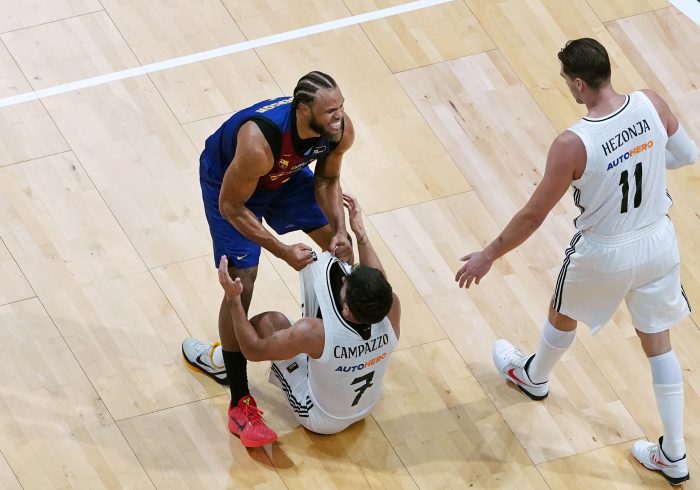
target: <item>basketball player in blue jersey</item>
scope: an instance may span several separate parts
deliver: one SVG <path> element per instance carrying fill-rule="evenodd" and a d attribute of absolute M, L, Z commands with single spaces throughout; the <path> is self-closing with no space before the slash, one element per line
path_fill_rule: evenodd
<path fill-rule="evenodd" d="M 345 226 L 340 176 L 342 157 L 354 141 L 354 130 L 351 120 L 343 111 L 344 98 L 334 78 L 315 70 L 301 77 L 292 96 L 266 100 L 235 113 L 207 140 L 200 158 L 200 181 L 205 210 L 213 242 L 215 266 L 226 255 L 231 276 L 240 278 L 243 288 L 241 299 L 244 310 L 249 310 L 262 246 L 298 271 L 313 261 L 312 249 L 305 242 L 286 246 L 262 225 L 263 219 L 278 235 L 301 229 L 323 249 L 345 261 L 352 262 L 353 252 Z M 219 327 L 220 343 L 205 343 L 189 337 L 183 341 L 182 354 L 189 367 L 209 376 L 219 383 L 230 385 L 233 408 L 245 413 L 255 403 L 248 390 L 246 361 L 237 342 L 225 297 L 219 310 Z M 270 442 L 277 437 L 258 417 L 253 417 L 243 438 L 256 444 Z M 315 173 L 308 166 L 316 163 Z"/>
<path fill-rule="evenodd" d="M 578 230 L 567 250 L 536 352 L 529 356 L 505 340 L 497 340 L 492 351 L 494 364 L 504 379 L 513 382 L 530 399 L 541 400 L 549 395 L 548 379 L 556 363 L 573 343 L 578 321 L 584 321 L 595 334 L 611 318 L 622 301 L 626 302 L 635 328 L 651 367 L 654 391 L 663 427 L 663 434 L 658 442 L 637 441 L 631 450 L 635 458 L 647 468 L 661 472 L 671 484 L 677 485 L 689 479 L 683 429 L 684 390 L 680 365 L 671 345 L 669 328 L 689 315 L 690 307 L 680 282 L 680 258 L 673 225 L 667 214 L 671 201 L 666 189 L 666 170 L 694 163 L 698 157 L 698 149 L 662 98 L 650 89 L 621 95 L 612 88 L 610 62 L 605 48 L 595 40 L 585 38 L 568 42 L 560 52 L 561 74 L 575 100 L 587 106 L 587 115 L 556 138 L 549 151 L 544 176 L 526 205 L 514 216 L 500 235 L 483 250 L 461 257 L 465 263 L 454 277 L 461 287 L 477 283 L 489 272 L 494 261 L 522 243 L 536 230 L 570 186 L 581 214 L 573 223 Z"/>
<path fill-rule="evenodd" d="M 351 228 L 357 239 L 360 263 L 351 268 L 326 251 L 300 272 L 304 316 L 293 324 L 280 312 L 265 312 L 249 320 L 242 301 L 244 286 L 240 278 L 232 279 L 226 257 L 222 258 L 219 270 L 219 279 L 229 303 L 229 311 L 240 347 L 247 358 L 253 361 L 271 361 L 270 381 L 282 390 L 297 421 L 308 430 L 324 434 L 335 434 L 367 416 L 381 397 L 384 375 L 391 355 L 397 344 L 400 333 L 400 302 L 387 281 L 381 264 L 365 232 L 358 203 L 352 196 L 346 196 L 345 201 L 349 211 Z M 229 409 L 228 428 L 234 434 L 239 435 L 243 444 L 250 447 L 259 446 L 265 441 L 260 438 L 250 438 L 245 424 L 262 416 L 256 407 L 245 407 L 247 411 Z"/>

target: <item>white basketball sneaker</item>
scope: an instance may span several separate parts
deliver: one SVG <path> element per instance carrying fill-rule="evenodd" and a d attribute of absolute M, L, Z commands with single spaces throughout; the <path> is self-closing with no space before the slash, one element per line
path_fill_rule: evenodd
<path fill-rule="evenodd" d="M 214 351 L 220 344 L 219 342 L 211 343 L 203 343 L 191 337 L 188 337 L 182 341 L 182 352 L 183 358 L 187 364 L 187 367 L 196 372 L 202 373 L 214 379 L 217 383 L 225 385 L 229 384 L 225 367 L 224 365 L 217 365 L 213 360 Z"/>
<path fill-rule="evenodd" d="M 492 350 L 493 363 L 503 378 L 514 383 L 525 395 L 534 400 L 542 400 L 547 397 L 549 392 L 548 381 L 537 383 L 532 382 L 528 376 L 527 369 L 535 355 L 527 357 L 518 349 L 509 342 L 500 338 L 495 343 Z"/>
<path fill-rule="evenodd" d="M 678 461 L 672 461 L 667 458 L 662 448 L 663 436 L 659 439 L 658 444 L 646 441 L 637 441 L 633 446 L 632 453 L 637 460 L 648 469 L 661 472 L 671 485 L 679 485 L 690 479 L 686 455 Z"/>

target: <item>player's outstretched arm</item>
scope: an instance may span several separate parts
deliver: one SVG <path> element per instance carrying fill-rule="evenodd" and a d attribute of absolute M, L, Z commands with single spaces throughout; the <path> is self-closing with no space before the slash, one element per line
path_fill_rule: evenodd
<path fill-rule="evenodd" d="M 349 116 L 345 113 L 343 124 L 343 135 L 337 147 L 332 150 L 324 159 L 318 162 L 315 171 L 315 195 L 319 206 L 326 216 L 334 235 L 330 245 L 330 252 L 340 259 L 349 263 L 353 263 L 353 249 L 346 232 L 340 176 L 343 155 L 352 145 L 354 141 L 354 128 Z"/>
<path fill-rule="evenodd" d="M 366 233 L 362 218 L 361 209 L 359 203 L 355 197 L 349 194 L 343 194 L 343 202 L 348 211 L 351 229 L 355 235 L 357 240 L 359 256 L 359 263 L 380 270 L 386 277 L 386 273 Z M 398 340 L 400 334 L 400 327 L 401 305 L 399 298 L 394 292 L 392 307 L 387 316 L 391 323 Z"/>
<path fill-rule="evenodd" d="M 543 178 L 524 207 L 516 213 L 498 237 L 481 251 L 470 253 L 460 258 L 466 263 L 456 272 L 455 280 L 460 286 L 469 288 L 473 281 L 479 285 L 480 279 L 488 273 L 494 261 L 521 244 L 540 226 L 551 210 L 566 192 L 574 179 L 579 177 L 585 167 L 586 157 L 585 147 L 579 137 L 568 131 L 566 131 L 557 137 L 550 148 Z"/>
<path fill-rule="evenodd" d="M 289 246 L 276 239 L 262 224 L 252 212 L 245 207 L 245 203 L 255 191 L 260 177 L 268 173 L 274 164 L 272 152 L 263 134 L 254 122 L 248 122 L 242 125 L 237 136 L 237 144 L 235 156 L 224 177 L 219 199 L 219 210 L 223 217 L 228 221 L 243 235 L 285 261 L 296 270 L 300 270 L 313 261 L 313 255 L 309 246 L 304 244 L 297 244 Z"/>
<path fill-rule="evenodd" d="M 226 294 L 238 343 L 245 358 L 251 361 L 276 360 L 283 360 L 290 359 L 299 354 L 304 353 L 308 354 L 313 358 L 319 358 L 323 352 L 324 344 L 324 330 L 320 319 L 314 318 L 303 318 L 290 327 L 275 332 L 270 336 L 261 337 L 248 318 L 242 304 L 240 296 L 243 290 L 243 285 L 239 278 L 232 279 L 228 271 L 228 259 L 223 255 L 219 268 L 219 281 Z"/>

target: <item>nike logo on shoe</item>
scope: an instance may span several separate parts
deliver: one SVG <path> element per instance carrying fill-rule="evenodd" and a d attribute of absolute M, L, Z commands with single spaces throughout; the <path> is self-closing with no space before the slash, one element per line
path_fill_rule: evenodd
<path fill-rule="evenodd" d="M 238 430 L 242 432 L 246 427 L 246 423 L 240 424 L 232 415 L 230 418 L 238 428 Z"/>
<path fill-rule="evenodd" d="M 200 354 L 196 359 L 196 363 L 200 365 L 202 365 L 208 368 L 212 368 L 215 366 L 211 366 L 201 359 L 203 354 Z M 210 371 L 211 373 L 216 375 L 225 373 L 225 369 L 217 371 L 212 370 Z"/>
<path fill-rule="evenodd" d="M 667 467 L 671 467 L 670 466 L 659 460 L 656 455 L 652 455 L 651 457 L 651 461 L 655 464 L 659 466 Z"/>
<path fill-rule="evenodd" d="M 530 386 L 530 384 L 523 381 L 518 378 L 514 373 L 516 369 L 517 368 L 511 368 L 511 369 L 507 371 L 507 375 L 512 379 L 521 384 L 524 384 Z"/>

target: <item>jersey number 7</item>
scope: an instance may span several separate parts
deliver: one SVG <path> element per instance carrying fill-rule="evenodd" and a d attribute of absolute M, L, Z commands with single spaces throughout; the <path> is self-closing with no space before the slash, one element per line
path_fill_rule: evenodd
<path fill-rule="evenodd" d="M 364 383 L 354 390 L 357 394 L 355 397 L 351 406 L 355 406 L 359 401 L 365 390 L 372 386 L 372 381 L 374 374 L 374 370 L 364 375 L 354 379 L 351 383 L 351 386 L 364 381 Z"/>

